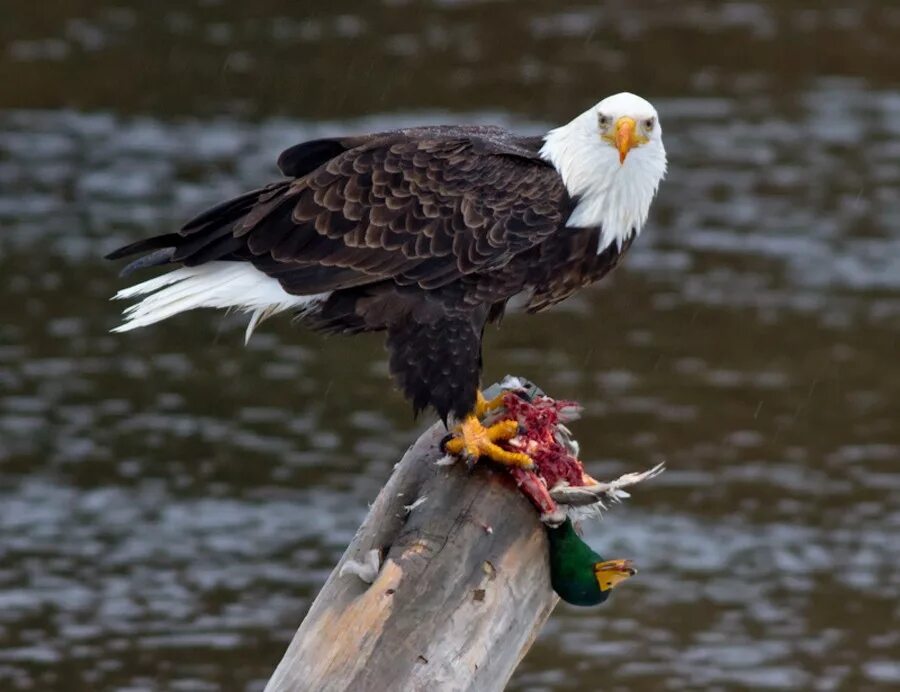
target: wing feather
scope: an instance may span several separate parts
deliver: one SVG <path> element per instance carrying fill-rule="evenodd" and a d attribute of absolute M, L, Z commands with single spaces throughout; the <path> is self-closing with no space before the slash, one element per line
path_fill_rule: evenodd
<path fill-rule="evenodd" d="M 392 279 L 400 285 L 443 286 L 466 275 L 503 266 L 516 255 L 541 243 L 564 224 L 572 204 L 556 171 L 537 156 L 534 150 L 495 129 L 425 128 L 349 140 L 320 140 L 288 149 L 278 162 L 286 173 L 303 174 L 229 200 L 195 217 L 175 237 L 172 260 L 189 265 L 220 259 L 247 260 L 280 281 L 288 292 L 303 294 Z M 335 269 L 331 276 L 292 270 L 312 266 Z M 133 245 L 139 249 L 158 249 L 162 244 L 151 240 Z"/>

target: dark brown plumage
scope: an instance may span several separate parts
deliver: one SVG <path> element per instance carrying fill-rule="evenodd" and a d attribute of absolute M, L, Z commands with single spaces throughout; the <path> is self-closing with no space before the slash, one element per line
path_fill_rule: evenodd
<path fill-rule="evenodd" d="M 444 420 L 451 413 L 459 418 L 473 410 L 481 369 L 481 338 L 486 322 L 500 318 L 509 299 L 521 294 L 526 310 L 533 312 L 554 304 L 607 273 L 632 241 L 628 238 L 620 250 L 614 243 L 598 255 L 599 229 L 576 229 L 564 227 L 574 205 L 557 170 L 538 155 L 541 139 L 517 137 L 492 127 L 430 127 L 359 137 L 316 140 L 288 148 L 277 161 L 286 179 L 220 204 L 191 220 L 180 231 L 143 240 L 110 253 L 110 259 L 148 252 L 125 270 L 176 263 L 190 268 L 218 261 L 249 263 L 295 297 L 327 293 L 329 297 L 300 316 L 311 329 L 342 333 L 386 330 L 391 372 L 417 411 L 431 405 Z"/>

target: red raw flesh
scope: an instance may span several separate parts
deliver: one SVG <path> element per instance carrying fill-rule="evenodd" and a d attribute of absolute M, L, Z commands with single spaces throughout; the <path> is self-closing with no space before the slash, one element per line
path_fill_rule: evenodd
<path fill-rule="evenodd" d="M 549 490 L 562 480 L 573 486 L 582 486 L 594 482 L 585 472 L 581 461 L 569 453 L 563 444 L 556 439 L 556 429 L 561 421 L 560 411 L 578 406 L 573 401 L 557 401 L 545 396 L 538 396 L 530 403 L 512 392 L 505 392 L 503 399 L 505 413 L 500 420 L 516 420 L 519 424 L 519 435 L 500 445 L 510 451 L 526 452 L 532 459 L 536 467 L 530 471 L 515 467 L 508 467 L 521 490 L 543 515 L 558 511 L 557 503 L 550 497 Z"/>

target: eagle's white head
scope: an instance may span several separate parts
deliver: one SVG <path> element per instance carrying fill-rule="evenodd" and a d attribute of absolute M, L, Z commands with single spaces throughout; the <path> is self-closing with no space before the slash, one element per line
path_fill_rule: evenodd
<path fill-rule="evenodd" d="M 614 242 L 618 246 L 633 233 L 639 233 L 647 218 L 651 202 L 666 171 L 666 155 L 662 140 L 662 130 L 656 110 L 648 101 L 634 94 L 623 92 L 606 98 L 565 125 L 548 132 L 540 155 L 554 165 L 577 204 L 566 225 L 579 228 L 601 226 L 602 232 L 598 253 Z"/>

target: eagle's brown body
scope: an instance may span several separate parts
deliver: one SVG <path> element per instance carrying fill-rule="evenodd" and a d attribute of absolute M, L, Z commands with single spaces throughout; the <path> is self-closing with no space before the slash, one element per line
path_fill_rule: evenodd
<path fill-rule="evenodd" d="M 152 251 L 132 264 L 133 268 L 173 263 L 191 267 L 217 261 L 249 263 L 293 296 L 327 294 L 327 298 L 301 313 L 301 321 L 315 330 L 344 333 L 386 330 L 391 372 L 417 411 L 431 404 L 444 420 L 451 413 L 459 418 L 472 411 L 481 372 L 481 339 L 486 322 L 498 319 L 513 296 L 530 312 L 545 309 L 602 277 L 616 265 L 634 236 L 597 253 L 601 229 L 565 227 L 574 205 L 557 170 L 539 156 L 541 139 L 517 137 L 497 128 L 430 127 L 365 136 L 319 140 L 298 145 L 282 153 L 278 165 L 287 178 L 219 205 L 190 221 L 178 232 L 154 237 L 117 250 L 111 258 Z"/>

